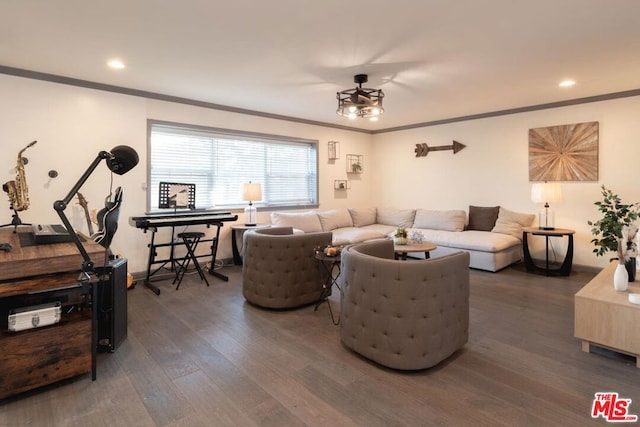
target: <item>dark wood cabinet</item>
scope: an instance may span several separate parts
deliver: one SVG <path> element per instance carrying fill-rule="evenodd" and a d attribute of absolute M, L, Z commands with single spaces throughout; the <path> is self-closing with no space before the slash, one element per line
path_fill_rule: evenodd
<path fill-rule="evenodd" d="M 12 228 L 0 229 L 0 242 L 9 242 L 13 247 L 11 252 L 0 252 L 0 399 L 61 380 L 92 372 L 95 379 L 95 332 L 97 323 L 92 309 L 97 281 L 85 282 L 78 281 L 82 259 L 73 243 L 60 243 L 45 245 L 21 245 L 19 233 L 29 232 L 29 228 L 19 227 L 14 234 Z M 11 309 L 23 308 L 54 301 L 62 304 L 60 323 L 16 332 L 7 331 L 7 317 Z M 99 265 L 105 259 L 105 249 L 88 239 L 84 245 L 93 260 Z"/>
<path fill-rule="evenodd" d="M 91 351 L 91 342 L 92 326 L 91 315 L 89 311 L 63 315 L 59 324 L 13 333 L 4 331 L 0 337 L 0 398 L 26 391 L 64 379 L 91 372 L 92 368 Z"/>

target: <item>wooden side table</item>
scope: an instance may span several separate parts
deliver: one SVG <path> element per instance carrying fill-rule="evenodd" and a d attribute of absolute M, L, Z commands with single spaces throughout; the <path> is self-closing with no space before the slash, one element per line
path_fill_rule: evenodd
<path fill-rule="evenodd" d="M 438 249 L 436 245 L 430 242 L 416 243 L 412 242 L 405 245 L 398 245 L 394 244 L 394 251 L 396 255 L 396 259 L 406 260 L 409 253 L 424 252 L 425 256 L 425 260 L 430 258 L 429 252 Z"/>
<path fill-rule="evenodd" d="M 541 229 L 534 227 L 527 227 L 523 229 L 523 236 L 522 241 L 525 267 L 528 272 L 544 272 L 546 276 L 555 275 L 567 276 L 571 273 L 573 254 L 573 237 L 575 230 L 557 228 L 550 230 Z M 551 269 L 549 261 L 549 238 L 566 236 L 568 240 L 567 250 L 564 261 L 560 267 L 556 269 Z M 531 257 L 528 245 L 528 234 L 535 236 L 545 236 L 545 264 L 544 268 L 535 265 Z"/>
<path fill-rule="evenodd" d="M 238 245 L 237 239 L 240 238 L 241 240 L 245 231 L 253 229 L 267 228 L 271 226 L 270 224 L 257 224 L 253 226 L 250 226 L 242 224 L 231 225 L 231 231 L 232 249 L 234 265 L 242 266 L 243 262 L 242 257 L 240 253 L 242 247 Z"/>

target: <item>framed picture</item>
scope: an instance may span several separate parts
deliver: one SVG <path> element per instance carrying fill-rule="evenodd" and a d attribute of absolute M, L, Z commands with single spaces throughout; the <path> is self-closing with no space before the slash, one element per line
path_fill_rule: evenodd
<path fill-rule="evenodd" d="M 599 122 L 586 122 L 574 124 L 529 129 L 529 181 L 598 181 L 598 156 Z"/>

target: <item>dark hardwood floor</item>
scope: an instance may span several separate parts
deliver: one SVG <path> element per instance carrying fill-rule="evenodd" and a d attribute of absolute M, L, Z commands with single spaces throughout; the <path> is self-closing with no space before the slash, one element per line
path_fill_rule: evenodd
<path fill-rule="evenodd" d="M 225 267 L 223 271 L 231 276 L 228 283 L 211 277 L 209 289 L 194 275 L 187 276 L 177 292 L 169 280 L 158 282 L 163 294 L 157 296 L 139 284 L 129 292 L 129 320 L 128 337 L 115 353 L 99 354 L 97 382 L 86 375 L 40 390 L 0 401 L 0 426 L 294 426 L 301 425 L 362 426 L 475 425 L 542 426 L 549 425 L 578 426 L 607 424 L 602 418 L 594 420 L 589 416 L 595 391 L 614 391 L 632 400 L 631 413 L 640 415 L 640 374 L 634 359 L 607 352 L 592 354 L 582 352 L 580 342 L 573 337 L 573 295 L 594 275 L 574 272 L 569 278 L 549 278 L 525 273 L 520 265 L 495 273 L 471 271 L 471 326 L 469 344 L 448 360 L 434 368 L 418 372 L 397 372 L 375 365 L 341 346 L 338 327 L 333 325 L 325 303 L 315 313 L 312 306 L 290 311 L 268 311 L 248 305 L 241 296 L 240 267 Z M 339 311 L 338 291 L 330 299 L 334 312 Z"/>

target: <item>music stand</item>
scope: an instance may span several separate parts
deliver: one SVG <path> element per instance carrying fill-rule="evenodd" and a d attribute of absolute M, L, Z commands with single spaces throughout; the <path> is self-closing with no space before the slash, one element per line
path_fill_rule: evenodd
<path fill-rule="evenodd" d="M 196 185 L 188 183 L 179 183 L 159 182 L 159 199 L 158 208 L 182 208 L 195 209 Z"/>

